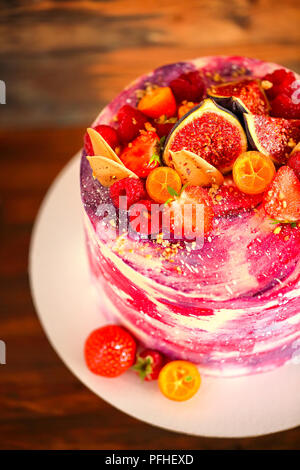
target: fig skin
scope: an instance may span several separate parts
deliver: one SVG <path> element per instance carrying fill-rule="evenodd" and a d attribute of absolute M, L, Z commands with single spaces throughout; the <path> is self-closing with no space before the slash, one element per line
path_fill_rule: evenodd
<path fill-rule="evenodd" d="M 276 118 L 268 116 L 257 115 L 244 113 L 243 115 L 246 132 L 250 146 L 253 150 L 257 150 L 272 159 L 275 163 L 282 164 L 286 164 L 293 147 L 288 144 L 291 141 L 299 142 L 300 138 L 300 120 L 288 120 L 281 118 Z M 265 139 L 265 143 L 259 139 L 257 126 L 260 125 L 264 125 L 262 133 Z"/>
<path fill-rule="evenodd" d="M 234 161 L 239 155 L 247 150 L 247 139 L 243 128 L 238 118 L 231 112 L 221 106 L 213 100 L 208 97 L 197 106 L 193 108 L 180 119 L 176 123 L 169 134 L 166 140 L 163 151 L 163 160 L 166 165 L 170 166 L 169 150 L 172 144 L 173 139 L 177 132 L 186 127 L 182 124 L 186 122 L 186 125 L 194 120 L 190 117 L 195 114 L 195 119 L 200 118 L 203 114 L 211 112 L 213 114 L 223 117 L 225 121 L 234 126 L 235 126 L 239 134 L 241 150 L 239 154 L 235 155 L 232 161 L 217 165 L 207 160 L 210 163 L 224 174 L 231 171 Z M 195 153 L 192 149 L 186 148 L 186 150 L 189 150 Z M 205 159 L 203 155 L 199 154 L 200 157 Z M 215 145 L 212 142 L 212 147 Z"/>
<path fill-rule="evenodd" d="M 224 83 L 220 85 L 212 86 L 207 92 L 208 96 L 225 108 L 231 110 L 234 114 L 241 115 L 244 113 L 268 114 L 270 110 L 270 105 L 266 95 L 258 79 L 248 79 L 240 80 Z M 246 88 L 252 87 L 254 93 L 259 95 L 257 99 L 258 101 L 257 105 L 250 106 L 245 103 L 239 93 L 243 89 L 242 84 Z M 222 93 L 222 88 L 225 89 L 225 87 L 232 87 L 232 95 Z M 248 97 L 250 93 L 248 89 L 246 93 Z M 238 87 L 242 87 L 239 91 Z M 233 89 L 237 87 L 236 91 Z M 234 95 L 235 91 L 237 95 Z"/>

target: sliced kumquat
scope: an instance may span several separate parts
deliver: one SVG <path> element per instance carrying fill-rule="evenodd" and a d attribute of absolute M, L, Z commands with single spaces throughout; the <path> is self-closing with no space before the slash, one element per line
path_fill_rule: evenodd
<path fill-rule="evenodd" d="M 233 166 L 233 178 L 235 183 L 240 190 L 241 191 L 247 194 L 258 194 L 263 192 L 271 182 L 276 172 L 274 164 L 268 156 L 256 151 L 247 151 L 249 152 L 242 153 L 236 160 Z"/>
<path fill-rule="evenodd" d="M 159 388 L 164 395 L 171 400 L 180 401 L 184 401 L 189 399 L 197 393 L 201 383 L 201 378 L 197 368 L 192 362 L 178 360 L 167 363 L 160 372 L 158 379 Z"/>
<path fill-rule="evenodd" d="M 148 176 L 146 182 L 146 189 L 148 194 L 150 198 L 159 203 L 165 203 L 171 196 L 169 188 L 172 188 L 175 192 L 179 194 L 182 185 L 181 180 L 178 174 L 174 169 L 167 167 L 158 167 L 152 171 Z"/>

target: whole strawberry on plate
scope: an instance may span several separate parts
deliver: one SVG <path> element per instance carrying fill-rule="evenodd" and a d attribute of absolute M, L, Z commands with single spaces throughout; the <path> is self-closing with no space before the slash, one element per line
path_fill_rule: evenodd
<path fill-rule="evenodd" d="M 107 325 L 95 330 L 89 335 L 85 343 L 84 352 L 85 360 L 88 367 L 95 374 L 106 377 L 116 377 L 120 375 L 130 368 L 134 364 L 136 351 L 136 342 L 126 330 L 117 325 Z"/>
<path fill-rule="evenodd" d="M 157 380 L 160 372 L 166 361 L 164 356 L 159 352 L 155 350 L 151 349 L 145 349 L 138 354 L 136 363 L 133 368 L 138 374 L 142 380 L 148 381 Z"/>

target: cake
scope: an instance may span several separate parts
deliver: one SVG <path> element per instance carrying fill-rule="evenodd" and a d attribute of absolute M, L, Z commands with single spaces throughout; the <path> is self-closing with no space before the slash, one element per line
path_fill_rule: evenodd
<path fill-rule="evenodd" d="M 99 307 L 109 321 L 121 324 L 143 345 L 160 351 L 171 358 L 194 362 L 204 374 L 218 376 L 236 376 L 266 371 L 298 359 L 300 352 L 300 322 L 299 277 L 300 270 L 299 185 L 299 162 L 300 120 L 299 107 L 293 98 L 295 74 L 277 65 L 243 57 L 206 57 L 164 66 L 139 78 L 116 97 L 100 114 L 91 127 L 82 153 L 80 179 L 85 237 L 92 282 L 99 302 Z M 210 201 L 205 207 L 204 232 L 201 245 L 171 236 L 167 239 L 159 230 L 153 239 L 150 233 L 119 231 L 120 222 L 129 224 L 126 209 L 119 211 L 112 203 L 112 189 L 116 183 L 129 178 L 135 195 L 141 190 L 141 200 L 150 201 L 150 192 L 145 196 L 145 181 L 156 168 L 166 168 L 178 173 L 181 180 L 178 191 L 173 188 L 164 207 L 170 207 L 183 191 L 189 193 L 189 179 L 192 171 L 194 189 L 195 180 Z M 132 159 L 132 141 L 146 135 L 149 140 L 155 134 L 158 140 L 153 156 L 143 165 L 137 165 Z M 250 192 L 236 185 L 241 168 L 245 170 L 245 160 L 256 162 L 260 157 L 263 167 Z M 169 111 L 164 116 L 156 102 L 154 111 L 143 98 L 163 88 Z M 137 109 L 146 119 L 139 121 L 131 116 L 131 142 L 119 124 L 129 117 L 120 115 L 120 109 L 129 113 L 132 108 Z M 287 188 L 288 202 L 278 190 L 279 185 L 291 182 L 293 191 Z M 100 124 L 107 128 L 99 142 L 95 133 Z M 282 211 L 274 213 L 274 194 Z M 270 176 L 267 186 L 263 191 L 258 185 Z M 109 135 L 108 125 L 117 131 Z M 101 173 L 104 185 L 100 183 L 97 171 Z M 116 168 L 116 174 L 110 175 L 111 168 Z M 208 127 L 212 131 L 207 141 Z M 212 207 L 213 217 L 209 217 Z"/>

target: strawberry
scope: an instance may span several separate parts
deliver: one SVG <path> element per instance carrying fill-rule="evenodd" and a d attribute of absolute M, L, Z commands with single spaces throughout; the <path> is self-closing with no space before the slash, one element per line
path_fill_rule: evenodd
<path fill-rule="evenodd" d="M 145 179 L 151 171 L 159 165 L 159 137 L 154 131 L 143 131 L 140 136 L 139 136 L 125 147 L 120 156 L 120 158 L 126 167 L 132 171 L 138 176 Z"/>
<path fill-rule="evenodd" d="M 148 119 L 142 112 L 135 108 L 129 105 L 123 105 L 119 110 L 117 115 L 118 127 L 117 131 L 119 137 L 122 142 L 126 144 L 131 141 L 139 135 L 139 131 L 144 129 L 146 123 Z"/>
<path fill-rule="evenodd" d="M 161 116 L 160 118 L 154 120 L 154 126 L 158 135 L 160 138 L 168 135 L 173 127 L 177 121 L 177 117 L 166 118 L 165 116 Z"/>
<path fill-rule="evenodd" d="M 177 79 L 175 79 L 170 82 L 170 86 L 175 96 L 176 100 L 180 103 L 185 100 L 188 101 L 200 101 L 203 97 L 205 86 L 199 72 L 195 71 L 180 75 Z"/>
<path fill-rule="evenodd" d="M 289 158 L 287 165 L 293 169 L 295 173 L 299 180 L 300 180 L 300 142 L 294 149 Z"/>
<path fill-rule="evenodd" d="M 232 185 L 227 185 L 229 186 L 222 185 L 218 190 L 213 196 L 214 209 L 214 213 L 216 217 L 235 215 L 239 214 L 239 213 L 248 211 L 256 207 L 262 200 L 263 196 L 262 194 L 252 195 L 246 194 L 240 191 L 236 186 Z"/>
<path fill-rule="evenodd" d="M 282 166 L 277 173 L 264 194 L 263 202 L 263 206 L 267 214 L 272 218 L 283 222 L 286 221 L 291 221 L 291 222 L 300 220 L 300 183 L 293 169 L 287 166 Z"/>
<path fill-rule="evenodd" d="M 119 196 L 127 196 L 126 207 L 127 209 L 132 205 L 141 199 L 146 197 L 146 192 L 144 187 L 144 183 L 139 179 L 128 177 L 121 180 L 117 181 L 110 186 L 110 194 L 113 203 L 116 208 L 119 208 Z"/>
<path fill-rule="evenodd" d="M 206 189 L 199 186 L 190 186 L 183 189 L 178 197 L 167 206 L 170 214 L 170 232 L 177 238 L 183 238 L 191 240 L 198 236 L 202 237 L 210 232 L 212 228 L 212 223 L 214 215 L 213 203 Z M 203 226 L 202 228 L 201 219 L 197 221 L 197 205 L 203 206 L 204 214 Z"/>
<path fill-rule="evenodd" d="M 119 140 L 118 135 L 115 129 L 110 126 L 102 124 L 100 125 L 94 127 L 94 128 L 103 138 L 110 146 L 114 151 L 119 144 Z M 84 137 L 84 147 L 87 154 L 87 155 L 92 156 L 94 155 L 94 151 L 92 145 L 92 144 L 89 136 L 87 132 Z"/>
<path fill-rule="evenodd" d="M 150 349 L 145 349 L 137 355 L 137 359 L 136 364 L 132 367 L 138 374 L 141 379 L 147 381 L 157 380 L 160 371 L 165 364 L 166 361 L 164 356 L 160 352 Z"/>
<path fill-rule="evenodd" d="M 86 364 L 91 371 L 98 375 L 106 377 L 116 377 L 122 374 L 132 366 L 135 360 L 136 348 L 136 342 L 128 332 L 120 326 L 114 325 L 107 325 L 95 330 L 89 335 L 85 343 L 84 352 Z"/>

